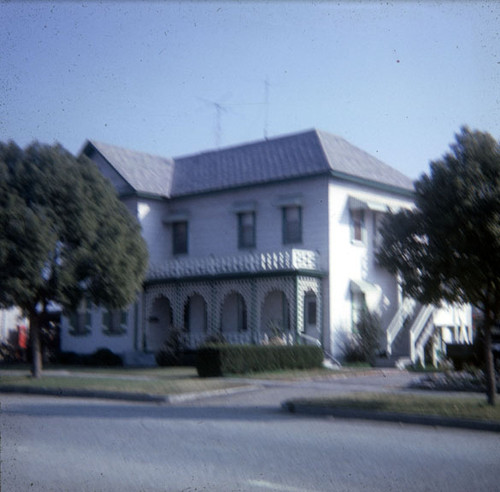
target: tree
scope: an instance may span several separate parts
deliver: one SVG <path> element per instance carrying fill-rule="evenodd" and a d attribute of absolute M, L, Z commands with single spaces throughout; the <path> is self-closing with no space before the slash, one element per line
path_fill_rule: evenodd
<path fill-rule="evenodd" d="M 392 272 L 400 274 L 404 292 L 423 303 L 439 305 L 441 301 L 464 303 L 469 303 L 481 310 L 484 318 L 485 356 L 485 368 L 488 403 L 495 405 L 496 384 L 492 350 L 491 329 L 500 319 L 500 145 L 490 134 L 463 127 L 448 151 L 442 158 L 430 164 L 430 175 L 424 174 L 415 183 L 415 209 L 389 215 L 382 227 L 383 244 L 377 259 Z"/>
<path fill-rule="evenodd" d="M 92 161 L 85 157 L 76 158 L 59 145 L 52 146 L 34 143 L 23 150 L 14 143 L 0 143 L 0 307 L 19 306 L 30 320 L 30 336 L 33 355 L 32 375 L 39 378 L 42 369 L 40 333 L 50 304 L 54 303 L 69 311 L 75 309 L 84 297 L 96 304 L 101 304 L 111 308 L 121 308 L 132 302 L 142 282 L 147 262 L 147 247 L 141 235 L 139 225 L 119 200 L 113 187 L 103 176 Z"/>

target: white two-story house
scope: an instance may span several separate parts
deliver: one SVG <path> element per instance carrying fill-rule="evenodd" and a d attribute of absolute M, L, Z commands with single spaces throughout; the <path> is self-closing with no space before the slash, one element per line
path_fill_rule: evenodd
<path fill-rule="evenodd" d="M 470 335 L 470 314 L 467 309 L 436 310 L 403 298 L 397 279 L 378 265 L 375 255 L 380 240 L 379 225 L 385 213 L 413 206 L 413 184 L 409 178 L 341 138 L 321 131 L 310 131 L 177 158 L 163 158 L 92 141 L 86 143 L 82 152 L 95 162 L 101 171 L 113 184 L 122 200 L 140 223 L 149 248 L 150 262 L 147 277 L 137 302 L 123 312 L 109 312 L 103 308 L 83 304 L 78 312 L 63 320 L 61 339 L 62 350 L 89 353 L 104 346 L 120 354 L 158 351 L 172 330 L 181 330 L 186 347 L 195 348 L 210 336 L 216 334 L 233 343 L 262 343 L 277 334 L 289 343 L 318 343 L 328 356 L 341 357 L 343 344 L 355 326 L 360 312 L 365 306 L 380 316 L 386 334 L 380 345 L 390 355 L 410 356 L 413 361 L 423 359 L 423 347 L 435 334 L 445 330 L 456 338 L 467 339 Z"/>

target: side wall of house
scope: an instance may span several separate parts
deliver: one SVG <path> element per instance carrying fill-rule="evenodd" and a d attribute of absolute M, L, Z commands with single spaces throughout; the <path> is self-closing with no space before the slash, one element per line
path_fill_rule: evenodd
<path fill-rule="evenodd" d="M 79 332 L 72 326 L 70 317 L 63 316 L 61 320 L 61 352 L 74 352 L 82 354 L 90 354 L 101 348 L 107 348 L 118 354 L 135 351 L 140 347 L 140 329 L 141 307 L 140 302 L 136 302 L 124 310 L 125 314 L 120 314 L 120 325 L 114 332 L 109 330 L 106 324 L 106 317 L 110 315 L 105 308 L 97 306 L 91 306 L 87 309 L 82 307 L 79 316 L 85 321 Z"/>
<path fill-rule="evenodd" d="M 369 309 L 381 316 L 382 327 L 386 328 L 398 308 L 400 300 L 396 278 L 377 265 L 375 256 L 377 244 L 377 233 L 383 213 L 369 209 L 363 210 L 364 233 L 362 241 L 356 241 L 353 236 L 353 227 L 349 203 L 350 197 L 363 201 L 376 203 L 387 206 L 393 210 L 412 207 L 412 199 L 363 186 L 335 180 L 331 180 L 329 188 L 329 260 L 330 284 L 329 297 L 330 313 L 328 322 L 331 335 L 330 347 L 334 355 L 341 356 L 343 342 L 353 329 L 353 305 L 352 298 L 353 282 L 360 281 L 374 287 L 373 291 L 365 296 Z"/>

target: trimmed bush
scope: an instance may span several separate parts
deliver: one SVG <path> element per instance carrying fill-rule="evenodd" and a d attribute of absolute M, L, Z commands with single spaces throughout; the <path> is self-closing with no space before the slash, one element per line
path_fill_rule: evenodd
<path fill-rule="evenodd" d="M 477 360 L 475 346 L 471 344 L 467 344 L 447 343 L 446 346 L 446 354 L 448 358 L 452 361 L 454 369 L 459 371 L 463 370 L 465 365 L 477 366 Z"/>
<path fill-rule="evenodd" d="M 102 366 L 122 366 L 123 362 L 121 357 L 110 350 L 106 348 L 101 348 L 91 354 L 79 354 L 72 352 L 64 352 L 60 353 L 58 363 L 66 365 L 72 365 L 93 366 L 97 367 Z"/>
<path fill-rule="evenodd" d="M 121 357 L 110 350 L 106 348 L 101 348 L 97 350 L 97 351 L 90 355 L 88 364 L 92 366 L 122 366 L 123 362 Z"/>
<path fill-rule="evenodd" d="M 290 369 L 301 369 L 318 368 L 322 366 L 323 358 L 323 352 L 320 347 L 312 346 L 269 346 L 247 345 L 234 345 L 221 344 L 202 347 L 198 350 L 196 367 L 199 377 L 219 377 L 229 374 L 245 374 L 257 372 Z"/>

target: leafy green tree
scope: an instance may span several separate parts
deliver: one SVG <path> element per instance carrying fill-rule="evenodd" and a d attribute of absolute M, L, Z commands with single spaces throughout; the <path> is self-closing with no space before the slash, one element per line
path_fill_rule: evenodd
<path fill-rule="evenodd" d="M 141 234 L 139 225 L 118 198 L 112 186 L 103 176 L 92 161 L 83 156 L 77 159 L 59 145 L 52 146 L 36 143 L 22 149 L 12 142 L 0 144 L 0 307 L 19 306 L 30 320 L 30 336 L 33 355 L 33 377 L 40 377 L 42 367 L 40 333 L 49 305 L 54 302 L 67 310 L 74 310 L 84 297 L 95 303 L 112 308 L 121 308 L 132 302 L 142 282 L 147 262 L 147 248 Z"/>
<path fill-rule="evenodd" d="M 415 209 L 390 215 L 382 227 L 383 244 L 379 256 L 379 261 L 392 272 L 401 274 L 404 292 L 423 303 L 437 305 L 442 301 L 472 304 L 482 311 L 484 318 L 485 354 L 485 368 L 488 403 L 495 405 L 496 386 L 492 349 L 491 329 L 500 319 L 500 145 L 490 134 L 463 127 L 448 151 L 441 159 L 430 163 L 430 175 L 424 174 L 415 183 Z"/>

